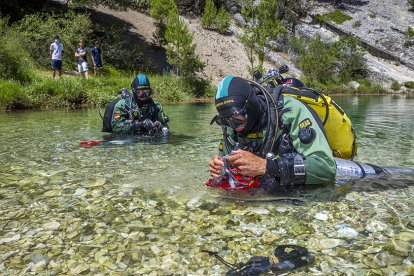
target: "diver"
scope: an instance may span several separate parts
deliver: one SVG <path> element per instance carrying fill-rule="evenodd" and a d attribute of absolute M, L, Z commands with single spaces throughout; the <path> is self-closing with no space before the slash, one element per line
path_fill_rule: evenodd
<path fill-rule="evenodd" d="M 313 184 L 334 183 L 337 172 L 337 164 L 324 131 L 322 121 L 314 111 L 305 104 L 291 96 L 283 95 L 282 89 L 287 89 L 282 85 L 278 85 L 272 89 L 265 88 L 257 83 L 239 77 L 227 76 L 221 81 L 218 87 L 215 99 L 215 104 L 218 114 L 213 119 L 211 124 L 215 122 L 223 128 L 223 137 L 219 146 L 219 154 L 212 157 L 209 163 L 209 173 L 215 179 L 220 179 L 228 170 L 224 167 L 228 165 L 237 169 L 241 175 L 252 177 L 258 176 L 260 180 L 260 186 L 267 190 L 303 184 Z"/>
<path fill-rule="evenodd" d="M 162 106 L 159 102 L 154 101 L 151 96 L 152 95 L 152 91 L 149 80 L 144 74 L 138 74 L 131 83 L 132 95 L 125 87 L 121 92 L 121 97 L 112 101 L 108 106 L 103 117 L 103 132 L 111 132 L 117 134 L 148 134 L 153 135 L 156 133 L 168 134 L 169 130 L 167 123 L 170 119 L 164 114 Z"/>

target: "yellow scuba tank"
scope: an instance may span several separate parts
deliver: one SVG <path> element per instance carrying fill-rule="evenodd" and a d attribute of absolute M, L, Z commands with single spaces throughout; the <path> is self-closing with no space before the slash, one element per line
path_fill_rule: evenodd
<path fill-rule="evenodd" d="M 356 136 L 350 120 L 341 107 L 330 98 L 330 97 L 310 88 L 304 87 L 299 88 L 293 87 L 284 87 L 280 93 L 284 95 L 293 97 L 306 104 L 316 112 L 323 123 L 324 129 L 329 143 L 335 157 L 346 159 L 352 159 L 357 154 L 356 141 Z"/>

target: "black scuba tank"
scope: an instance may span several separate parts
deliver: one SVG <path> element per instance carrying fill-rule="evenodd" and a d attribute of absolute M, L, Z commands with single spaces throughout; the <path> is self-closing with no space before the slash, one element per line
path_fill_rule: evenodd
<path fill-rule="evenodd" d="M 115 106 L 121 99 L 122 98 L 118 98 L 113 100 L 108 104 L 103 117 L 103 126 L 101 131 L 104 132 L 112 132 L 112 125 L 111 120 L 112 122 L 112 117 L 114 110 Z"/>

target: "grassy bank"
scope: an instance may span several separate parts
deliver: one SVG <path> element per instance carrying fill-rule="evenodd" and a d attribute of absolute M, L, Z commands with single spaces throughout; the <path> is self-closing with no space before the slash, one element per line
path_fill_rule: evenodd
<path fill-rule="evenodd" d="M 131 83 L 136 73 L 111 69 L 106 71 L 106 75 L 99 77 L 91 77 L 87 80 L 78 75 L 68 75 L 64 74 L 62 78 L 52 79 L 50 72 L 36 70 L 32 71 L 32 79 L 25 83 L 14 80 L 0 80 L 0 110 L 29 109 L 29 108 L 40 109 L 59 107 L 94 106 L 103 105 L 107 103 L 118 96 L 118 91 L 125 87 L 130 89 Z M 164 103 L 179 102 L 188 102 L 200 97 L 212 97 L 215 92 L 213 87 L 209 86 L 208 82 L 200 81 L 190 83 L 184 79 L 171 74 L 164 75 L 148 75 L 154 91 L 154 98 Z M 201 96 L 198 91 L 204 91 Z"/>

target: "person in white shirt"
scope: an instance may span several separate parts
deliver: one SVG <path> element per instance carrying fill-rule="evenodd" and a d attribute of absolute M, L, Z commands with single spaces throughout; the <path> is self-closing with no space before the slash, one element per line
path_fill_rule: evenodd
<path fill-rule="evenodd" d="M 59 42 L 59 36 L 56 35 L 54 38 L 54 42 L 50 45 L 50 56 L 52 64 L 53 74 L 53 79 L 55 79 L 56 73 L 57 70 L 60 78 L 62 74 L 62 54 L 64 50 L 63 44 Z"/>

